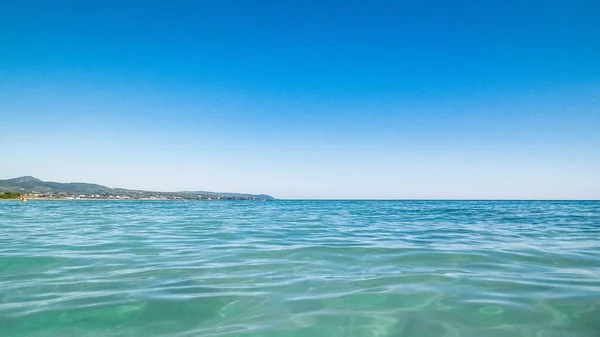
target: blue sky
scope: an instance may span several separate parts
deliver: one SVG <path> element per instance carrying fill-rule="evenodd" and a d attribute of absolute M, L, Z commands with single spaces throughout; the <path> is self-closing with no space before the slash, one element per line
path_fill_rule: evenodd
<path fill-rule="evenodd" d="M 172 190 L 190 189 L 266 193 L 282 198 L 345 198 L 600 199 L 600 3 L 594 1 L 346 1 L 203 1 L 13 1 L 0 9 L 0 179 L 30 174 L 45 180 L 94 182 L 114 187 Z"/>

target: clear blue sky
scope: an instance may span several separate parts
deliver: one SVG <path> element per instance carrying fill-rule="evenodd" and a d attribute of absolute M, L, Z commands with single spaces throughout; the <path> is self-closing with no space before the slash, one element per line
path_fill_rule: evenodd
<path fill-rule="evenodd" d="M 600 1 L 193 1 L 25 1 L 4 2 L 0 8 L 0 179 L 30 174 L 44 180 L 94 182 L 114 187 L 172 190 L 193 189 L 271 194 L 281 198 L 600 198 Z"/>

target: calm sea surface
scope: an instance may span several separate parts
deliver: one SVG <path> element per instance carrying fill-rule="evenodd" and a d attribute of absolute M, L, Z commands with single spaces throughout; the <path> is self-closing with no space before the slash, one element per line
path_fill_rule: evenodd
<path fill-rule="evenodd" d="M 600 202 L 358 201 L 275 201 L 271 202 L 231 201 L 73 201 L 0 201 L 0 336 L 298 336 L 302 337 L 437 336 L 533 336 L 537 337 L 600 336 Z"/>

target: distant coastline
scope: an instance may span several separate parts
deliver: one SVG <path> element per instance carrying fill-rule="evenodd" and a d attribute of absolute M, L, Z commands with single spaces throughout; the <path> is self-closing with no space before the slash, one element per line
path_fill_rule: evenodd
<path fill-rule="evenodd" d="M 264 194 L 225 193 L 219 192 L 195 191 L 168 192 L 164 192 L 140 190 L 132 190 L 120 188 L 111 188 L 101 185 L 89 183 L 64 183 L 44 181 L 30 176 L 21 177 L 4 180 L 0 180 L 0 199 L 18 199 L 22 197 L 31 200 L 251 200 L 258 201 L 275 200 L 272 196 Z"/>
<path fill-rule="evenodd" d="M 98 201 L 191 201 L 195 200 L 218 201 L 250 200 L 259 201 L 265 201 L 268 199 L 245 199 L 237 198 L 239 199 L 229 198 L 202 199 L 200 198 L 165 198 L 117 198 L 101 197 L 97 198 L 87 197 L 39 197 L 39 196 L 23 194 L 17 197 L 9 198 L 0 198 L 0 201 L 5 200 L 19 200 L 23 198 L 29 201 Z M 276 200 L 275 198 L 270 200 Z"/>

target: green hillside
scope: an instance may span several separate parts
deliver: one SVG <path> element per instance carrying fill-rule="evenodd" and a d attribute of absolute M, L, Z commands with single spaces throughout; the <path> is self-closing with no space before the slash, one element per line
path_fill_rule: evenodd
<path fill-rule="evenodd" d="M 222 193 L 201 191 L 195 192 L 186 191 L 182 192 L 162 192 L 138 190 L 131 190 L 119 188 L 111 188 L 97 184 L 87 183 L 64 183 L 44 181 L 31 176 L 25 176 L 16 178 L 0 180 L 0 193 L 4 193 L 8 192 L 18 194 L 34 195 L 46 197 L 72 197 L 105 198 L 147 199 L 215 199 L 238 200 L 271 200 L 275 198 L 262 194 L 258 195 L 237 193 Z"/>

